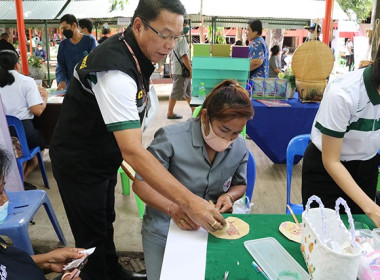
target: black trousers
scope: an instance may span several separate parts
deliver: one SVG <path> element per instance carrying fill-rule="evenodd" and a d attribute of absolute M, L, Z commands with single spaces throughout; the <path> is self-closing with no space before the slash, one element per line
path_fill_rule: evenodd
<path fill-rule="evenodd" d="M 302 202 L 305 208 L 305 206 L 309 197 L 313 195 L 320 197 L 325 207 L 335 209 L 335 202 L 338 197 L 345 199 L 353 214 L 363 214 L 361 208 L 352 201 L 335 182 L 327 172 L 324 167 L 322 161 L 322 154 L 316 146 L 311 142 L 310 142 L 305 152 L 303 161 L 302 174 Z M 378 174 L 378 167 L 380 163 L 380 157 L 377 153 L 373 158 L 365 161 L 356 160 L 352 161 L 346 161 L 342 163 L 351 175 L 355 181 L 361 188 L 371 199 L 375 200 Z M 341 213 L 344 213 L 344 210 L 341 206 Z"/>
<path fill-rule="evenodd" d="M 113 239 L 114 233 L 113 223 L 116 217 L 114 207 L 115 200 L 114 191 L 117 180 L 115 175 L 97 184 L 87 184 L 83 175 L 83 182 L 73 181 L 61 170 L 57 169 L 52 161 L 53 173 L 58 185 L 62 200 L 75 241 L 75 246 L 86 249 L 96 247 L 95 251 L 89 258 L 80 276 L 84 280 L 117 280 L 121 267 L 118 263 L 118 259 Z"/>

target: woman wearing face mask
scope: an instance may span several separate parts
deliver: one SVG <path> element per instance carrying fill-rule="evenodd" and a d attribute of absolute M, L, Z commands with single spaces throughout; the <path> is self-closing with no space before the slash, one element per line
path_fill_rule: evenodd
<path fill-rule="evenodd" d="M 155 137 L 148 149 L 168 170 L 172 175 L 194 193 L 206 200 L 211 200 L 215 203 L 215 207 L 222 213 L 231 212 L 233 202 L 244 195 L 246 188 L 246 171 L 248 156 L 248 151 L 244 140 L 240 135 L 248 119 L 252 118 L 254 112 L 247 92 L 233 80 L 226 80 L 215 87 L 206 98 L 196 119 L 191 119 L 187 121 L 162 128 L 156 132 Z M 142 227 L 144 253 L 148 279 L 159 279 L 169 225 L 170 217 L 183 230 L 197 230 L 198 226 L 185 213 L 178 205 L 162 196 L 137 176 L 133 186 L 134 191 L 147 205 Z"/>

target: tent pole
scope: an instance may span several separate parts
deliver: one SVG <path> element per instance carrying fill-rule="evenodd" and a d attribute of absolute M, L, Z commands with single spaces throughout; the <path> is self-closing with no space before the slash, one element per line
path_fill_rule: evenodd
<path fill-rule="evenodd" d="M 331 16 L 332 14 L 333 0 L 326 0 L 325 3 L 325 15 L 323 27 L 323 42 L 329 45 L 330 37 Z"/>
<path fill-rule="evenodd" d="M 45 20 L 45 33 L 46 43 L 47 61 L 47 84 L 49 88 L 51 87 L 50 78 L 50 42 L 48 34 L 47 25 L 47 20 Z"/>
<path fill-rule="evenodd" d="M 214 17 L 212 17 L 212 44 L 215 44 L 216 40 L 216 18 Z"/>
<path fill-rule="evenodd" d="M 19 40 L 19 45 L 21 57 L 23 74 L 28 75 L 29 75 L 28 61 L 27 56 L 27 47 L 25 29 L 24 18 L 23 13 L 22 0 L 15 0 L 16 11 L 17 19 L 18 34 Z"/>

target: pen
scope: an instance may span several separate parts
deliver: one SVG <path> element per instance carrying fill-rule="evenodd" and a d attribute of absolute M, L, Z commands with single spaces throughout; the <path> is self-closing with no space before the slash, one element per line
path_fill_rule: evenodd
<path fill-rule="evenodd" d="M 270 278 L 268 276 L 256 262 L 252 261 L 252 265 L 258 273 L 260 273 L 265 279 L 270 280 Z"/>

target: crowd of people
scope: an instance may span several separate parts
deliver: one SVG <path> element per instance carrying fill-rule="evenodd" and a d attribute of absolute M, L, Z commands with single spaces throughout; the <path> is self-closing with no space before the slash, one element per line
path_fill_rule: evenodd
<path fill-rule="evenodd" d="M 208 94 L 196 118 L 159 129 L 147 150 L 142 145 L 141 126 L 146 116 L 156 109 L 149 101 L 149 79 L 154 70 L 154 64 L 170 55 L 170 71 L 173 82 L 166 119 L 182 119 L 181 115 L 174 113 L 175 101 L 184 99 L 190 104 L 192 70 L 187 37 L 190 25 L 185 19 L 186 10 L 180 0 L 140 0 L 129 25 L 123 32 L 111 36 L 108 24 L 103 25 L 101 39 L 97 42 L 92 35 L 92 22 L 88 19 L 77 20 L 74 15 L 67 14 L 61 17 L 60 24 L 65 37 L 59 45 L 56 74 L 58 89 L 65 89 L 66 93 L 49 151 L 53 171 L 77 248 L 97 248 L 80 274 L 82 280 L 159 279 L 170 218 L 183 230 L 195 230 L 201 227 L 211 232 L 221 229 L 227 224 L 221 213 L 231 212 L 233 203 L 245 194 L 248 152 L 244 139 L 239 135 L 254 114 L 248 92 L 235 81 L 227 80 L 220 83 Z M 372 65 L 346 74 L 328 85 L 311 130 L 311 141 L 305 153 L 302 174 L 302 197 L 304 205 L 310 196 L 315 194 L 321 197 L 326 207 L 334 207 L 335 200 L 340 196 L 345 198 L 354 214 L 365 213 L 380 228 L 380 207 L 374 203 L 380 157 L 377 153 L 380 147 L 379 111 L 380 97 L 380 49 Z M 142 228 L 142 237 L 147 271 L 147 275 L 128 272 L 119 264 L 114 242 L 115 190 L 117 171 L 124 159 L 137 173 L 133 189 L 147 205 Z M 44 140 L 32 123 L 33 116 L 40 116 L 46 107 L 47 91 L 37 86 L 33 79 L 20 74 L 19 56 L 7 39 L 7 34 L 2 34 L 0 57 L 0 93 L 6 114 L 15 116 L 22 120 L 30 148 L 37 146 L 45 148 Z M 276 77 L 289 65 L 288 48 L 274 45 L 269 49 L 262 36 L 263 28 L 261 19 L 251 19 L 247 25 L 250 66 L 250 77 Z M 62 263 L 81 257 L 76 247 L 54 251 L 43 256 L 21 256 L 34 267 L 62 271 Z M 0 148 L 0 196 L 3 192 L 8 165 L 8 155 Z M 321 30 L 315 23 L 307 27 L 312 40 Z M 35 54 L 46 61 L 46 52 L 38 42 Z M 37 164 L 34 160 L 24 167 L 26 179 Z M 0 263 L 9 265 L 9 273 L 16 273 L 6 259 L 0 258 Z M 352 43 L 347 42 L 347 56 L 352 55 Z M 183 66 L 189 70 L 189 76 L 183 76 Z M 193 174 L 197 174 L 197 180 L 193 180 Z"/>

